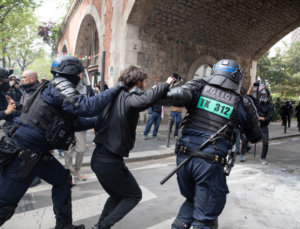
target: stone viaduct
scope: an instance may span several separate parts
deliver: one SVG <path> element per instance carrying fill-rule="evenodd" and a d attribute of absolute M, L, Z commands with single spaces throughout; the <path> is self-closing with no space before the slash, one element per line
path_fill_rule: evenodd
<path fill-rule="evenodd" d="M 57 49 L 58 53 L 65 52 L 79 57 L 94 56 L 91 60 L 83 60 L 85 66 L 92 65 L 101 72 L 102 51 L 106 50 L 106 61 L 105 72 L 106 80 L 110 87 L 116 83 L 121 71 L 131 65 L 140 66 L 148 70 L 148 87 L 166 80 L 169 75 L 173 72 L 180 74 L 186 81 L 209 74 L 211 68 L 219 59 L 228 58 L 238 61 L 245 71 L 244 86 L 248 87 L 255 80 L 257 63 L 261 56 L 283 37 L 300 26 L 300 0 L 295 0 L 74 0 L 66 16 L 61 28 L 61 33 L 57 42 Z M 202 74 L 197 71 L 200 67 L 205 68 Z"/>
<path fill-rule="evenodd" d="M 149 0 L 74 0 L 63 22 L 57 44 L 57 51 L 79 56 L 97 56 L 89 60 L 82 61 L 86 65 L 97 65 L 101 72 L 101 65 L 102 51 L 106 50 L 106 61 L 105 74 L 110 86 L 115 84 L 121 71 L 131 65 L 137 65 L 147 69 L 149 75 L 148 86 L 162 82 L 173 72 L 180 74 L 185 80 L 192 80 L 200 66 L 210 67 L 218 60 L 224 58 L 230 58 L 238 61 L 246 72 L 244 83 L 245 87 L 255 79 L 257 62 L 262 55 L 273 45 L 290 32 L 300 26 L 300 0 L 294 0 Z"/>

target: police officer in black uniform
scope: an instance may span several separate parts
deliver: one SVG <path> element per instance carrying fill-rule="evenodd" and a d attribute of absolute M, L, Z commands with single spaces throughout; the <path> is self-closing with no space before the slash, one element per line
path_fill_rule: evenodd
<path fill-rule="evenodd" d="M 284 126 L 287 122 L 287 124 L 290 129 L 290 121 L 291 123 L 290 117 L 292 112 L 293 106 L 291 105 L 291 101 L 289 100 L 287 100 L 281 107 L 279 110 L 279 112 L 282 116 L 282 121 L 283 119 L 282 125 Z"/>
<path fill-rule="evenodd" d="M 104 92 L 99 95 L 88 98 L 79 94 L 75 87 L 78 83 L 80 79 L 79 74 L 84 70 L 78 58 L 68 56 L 60 56 L 55 59 L 52 64 L 51 69 L 54 79 L 50 82 L 45 80 L 31 96 L 24 105 L 21 116 L 13 120 L 17 125 L 10 130 L 9 134 L 10 138 L 3 138 L 0 142 L 0 167 L 2 166 L 0 174 L 0 226 L 12 217 L 19 201 L 26 192 L 28 188 L 36 176 L 53 185 L 52 192 L 52 197 L 56 219 L 56 225 L 55 229 L 84 229 L 85 225 L 72 226 L 71 196 L 72 178 L 69 170 L 66 169 L 51 155 L 50 150 L 59 149 L 67 150 L 73 142 L 75 131 L 83 131 L 94 127 L 95 119 L 77 118 L 80 117 L 93 117 L 103 111 L 110 101 L 112 101 L 121 90 L 126 87 L 123 83 L 119 83 L 114 87 Z"/>
<path fill-rule="evenodd" d="M 172 229 L 198 228 L 207 229 L 217 228 L 217 219 L 224 207 L 226 202 L 226 196 L 229 192 L 223 168 L 226 163 L 226 158 L 228 153 L 235 141 L 235 132 L 238 124 L 251 142 L 257 142 L 261 137 L 261 132 L 257 114 L 251 99 L 246 96 L 242 96 L 235 92 L 240 87 L 244 72 L 237 62 L 229 59 L 225 59 L 218 62 L 213 67 L 211 75 L 198 80 L 193 80 L 188 82 L 182 87 L 171 89 L 157 104 L 161 105 L 184 106 L 189 111 L 183 121 L 183 125 L 182 136 L 176 145 L 177 160 L 177 164 L 181 163 L 191 155 L 196 155 L 177 172 L 177 179 L 181 194 L 187 199 L 181 207 L 178 215 L 172 225 Z M 212 143 L 200 151 L 198 148 L 203 143 L 214 133 L 227 124 L 227 127 L 220 137 L 214 139 Z"/>

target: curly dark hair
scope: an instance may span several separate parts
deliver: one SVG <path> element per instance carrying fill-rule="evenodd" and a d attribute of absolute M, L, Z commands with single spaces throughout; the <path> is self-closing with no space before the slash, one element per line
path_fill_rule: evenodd
<path fill-rule="evenodd" d="M 145 79 L 147 79 L 147 72 L 144 70 L 135 66 L 131 66 L 123 71 L 120 76 L 118 82 L 122 82 L 127 85 L 129 89 L 133 87 L 137 82 L 142 81 Z"/>

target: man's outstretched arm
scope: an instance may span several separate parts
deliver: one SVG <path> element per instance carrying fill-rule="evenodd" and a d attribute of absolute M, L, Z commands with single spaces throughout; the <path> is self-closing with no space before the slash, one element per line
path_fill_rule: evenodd
<path fill-rule="evenodd" d="M 192 101 L 193 100 L 193 96 L 197 94 L 197 93 L 205 84 L 205 82 L 201 80 L 193 80 L 188 82 L 184 85 L 180 87 L 169 89 L 166 94 L 156 102 L 156 105 L 168 106 L 183 107 L 183 106 L 188 107 Z"/>

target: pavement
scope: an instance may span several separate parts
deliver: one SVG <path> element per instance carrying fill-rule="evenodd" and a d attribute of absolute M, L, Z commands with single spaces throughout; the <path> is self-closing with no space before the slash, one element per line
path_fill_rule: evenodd
<path fill-rule="evenodd" d="M 246 162 L 240 162 L 238 157 L 231 173 L 227 178 L 227 182 L 230 192 L 227 196 L 226 206 L 219 218 L 219 229 L 300 229 L 300 156 L 300 137 L 294 137 L 270 142 L 267 159 L 270 164 L 264 165 L 259 162 L 259 155 L 253 158 L 253 149 L 246 153 Z M 176 156 L 154 160 L 140 161 L 126 164 L 140 186 L 143 193 L 143 199 L 134 209 L 111 229 L 169 229 L 185 199 L 180 193 L 177 183 L 176 175 L 163 185 L 158 184 L 176 165 Z M 51 195 L 52 186 L 43 181 L 40 185 L 29 189 L 21 200 L 14 216 L 0 228 L 5 229 L 53 229 L 55 225 Z M 72 188 L 72 202 L 74 225 L 85 224 L 87 229 L 91 228 L 98 220 L 106 200 L 108 196 L 89 166 L 84 166 L 81 171 L 88 177 L 86 181 L 76 181 L 76 186 Z M 262 144 L 257 144 L 257 152 L 261 152 Z"/>
<path fill-rule="evenodd" d="M 168 125 L 161 125 L 158 132 L 158 136 L 159 140 L 154 140 L 152 137 L 152 131 L 148 136 L 148 140 L 143 140 L 143 132 L 145 128 L 145 125 L 138 125 L 136 132 L 136 140 L 135 145 L 133 149 L 129 154 L 129 158 L 125 158 L 125 162 L 134 162 L 138 161 L 151 160 L 160 158 L 164 158 L 174 156 L 174 151 L 176 142 L 173 137 L 173 133 L 171 133 L 169 148 L 166 147 Z M 269 139 L 270 141 L 296 137 L 300 136 L 297 126 L 297 121 L 291 121 L 291 128 L 287 128 L 287 132 L 284 134 L 284 128 L 281 124 L 281 122 L 271 122 L 269 126 Z M 87 133 L 87 140 L 86 144 L 87 148 L 83 161 L 83 166 L 90 165 L 91 157 L 93 153 L 95 146 L 93 143 L 94 135 L 90 129 Z M 63 164 L 65 164 L 64 159 L 60 157 L 58 151 L 55 151 L 54 156 Z M 181 134 L 181 131 L 179 131 L 179 138 Z"/>

